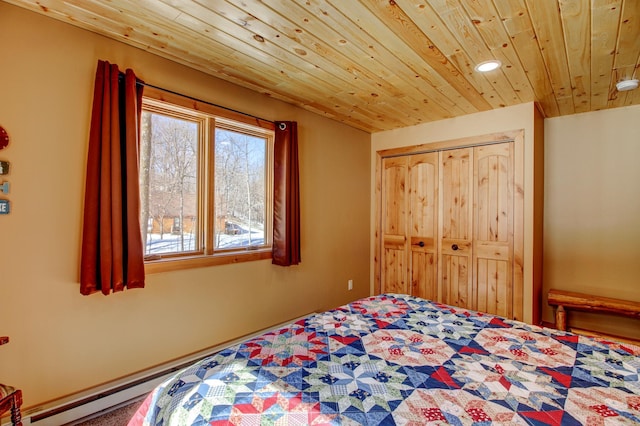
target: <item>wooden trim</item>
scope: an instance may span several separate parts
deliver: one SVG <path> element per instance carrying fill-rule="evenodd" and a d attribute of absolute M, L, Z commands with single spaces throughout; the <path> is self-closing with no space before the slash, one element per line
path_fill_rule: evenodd
<path fill-rule="evenodd" d="M 382 194 L 381 190 L 382 180 L 382 156 L 380 152 L 376 152 L 376 159 L 375 191 L 375 195 L 374 242 L 374 275 L 373 294 L 376 295 L 381 293 L 381 247 L 382 241 L 381 237 L 382 225 Z"/>
<path fill-rule="evenodd" d="M 232 120 L 253 126 L 270 130 L 275 130 L 275 123 L 238 112 L 201 101 L 196 100 L 177 94 L 149 86 L 145 86 L 143 92 L 143 96 L 174 105 L 180 106 L 190 110 L 202 111 L 203 113 Z"/>
<path fill-rule="evenodd" d="M 404 221 L 404 228 L 402 231 L 402 245 L 400 248 L 404 251 L 405 266 L 404 271 L 405 281 L 404 279 L 403 293 L 415 295 L 413 291 L 412 261 L 413 262 L 410 242 L 407 240 L 411 233 L 410 227 L 412 218 L 411 213 L 411 192 L 412 188 L 409 157 L 402 158 L 404 179 L 404 190 L 405 192 L 403 198 L 404 204 L 403 209 L 406 214 Z M 387 236 L 385 232 L 385 249 L 386 245 Z M 385 264 L 386 262 L 386 252 L 385 254 Z"/>
<path fill-rule="evenodd" d="M 524 321 L 524 285 L 525 277 L 524 273 L 525 263 L 525 248 L 524 244 L 525 238 L 525 194 L 526 196 L 524 174 L 525 170 L 525 150 L 524 131 L 520 130 L 514 136 L 514 160 L 513 164 L 514 170 L 513 206 L 514 210 L 513 243 L 513 252 L 514 256 L 513 269 L 513 318 L 520 321 Z"/>
<path fill-rule="evenodd" d="M 532 301 L 531 305 L 532 309 L 531 315 L 533 324 L 540 324 L 542 315 L 543 285 L 543 251 L 544 203 L 544 118 L 537 108 L 534 111 L 534 127 L 532 160 L 526 163 L 533 165 L 533 188 L 526 187 L 533 192 L 528 196 L 532 197 L 533 204 L 531 213 L 532 217 L 533 234 L 532 239 L 532 289 L 531 293 Z"/>
<path fill-rule="evenodd" d="M 203 180 L 204 183 L 202 191 L 204 195 L 200 213 L 205 222 L 204 229 L 204 247 L 206 255 L 213 255 L 214 251 L 215 225 L 215 211 L 214 207 L 215 193 L 215 178 L 207 178 Z M 204 172 L 206 176 L 215 176 L 215 144 L 210 142 L 205 144 L 202 151 L 204 155 L 203 163 L 205 168 Z M 205 141 L 215 140 L 216 120 L 213 118 L 208 119 L 207 133 Z"/>
<path fill-rule="evenodd" d="M 438 159 L 437 168 L 438 166 L 437 185 L 437 226 L 436 259 L 437 268 L 436 277 L 436 287 L 437 300 L 440 301 L 444 300 L 445 295 L 448 291 L 445 293 L 443 282 L 443 262 L 442 249 L 443 245 L 442 243 L 443 215 L 441 211 L 443 208 L 443 196 L 444 192 L 442 188 L 443 184 L 444 174 L 442 168 L 443 158 L 443 154 L 439 151 L 437 155 Z"/>
<path fill-rule="evenodd" d="M 203 267 L 240 263 L 250 261 L 262 260 L 267 259 L 271 259 L 272 255 L 270 248 L 269 250 L 257 250 L 244 253 L 237 253 L 220 255 L 187 257 L 164 259 L 153 261 L 147 261 L 145 264 L 145 274 L 151 274 Z"/>
<path fill-rule="evenodd" d="M 389 149 L 377 151 L 378 156 L 382 158 L 407 155 L 461 148 L 489 144 L 514 141 L 520 135 L 524 135 L 522 130 L 509 131 L 484 135 L 461 138 L 416 145 Z"/>
<path fill-rule="evenodd" d="M 265 137 L 267 140 L 267 144 L 265 156 L 265 205 L 270 206 L 274 206 L 274 160 L 275 138 L 275 133 L 273 133 L 268 135 L 264 134 L 260 137 Z M 265 224 L 264 228 L 265 236 L 265 244 L 270 247 L 272 247 L 273 241 L 273 222 L 274 208 L 268 208 L 265 212 Z"/>
<path fill-rule="evenodd" d="M 469 158 L 468 163 L 469 174 L 467 180 L 467 185 L 469 185 L 468 196 L 467 202 L 470 207 L 467 213 L 467 225 L 471 231 L 468 237 L 471 240 L 464 244 L 458 244 L 459 248 L 457 251 L 467 253 L 467 245 L 472 254 L 468 257 L 471 271 L 468 271 L 466 284 L 470 298 L 469 302 L 473 307 L 478 307 L 479 290 L 479 286 L 477 282 L 478 275 L 476 241 L 477 231 L 477 215 L 478 211 L 477 206 L 479 193 L 477 191 L 478 187 L 477 180 L 478 169 L 477 168 L 477 151 L 474 149 L 469 149 Z M 444 244 L 445 240 L 441 232 L 439 241 Z M 443 186 L 439 186 L 440 192 L 443 192 Z M 452 247 L 448 243 L 447 247 Z M 441 249 L 438 253 L 443 253 Z"/>

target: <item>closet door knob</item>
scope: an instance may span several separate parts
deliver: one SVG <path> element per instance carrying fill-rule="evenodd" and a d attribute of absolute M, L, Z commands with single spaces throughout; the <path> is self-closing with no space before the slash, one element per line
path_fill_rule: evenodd
<path fill-rule="evenodd" d="M 453 244 L 451 247 L 454 251 L 458 250 L 459 248 L 457 244 Z"/>
<path fill-rule="evenodd" d="M 422 241 L 421 241 L 417 244 L 421 247 L 424 247 L 425 245 L 426 244 Z"/>

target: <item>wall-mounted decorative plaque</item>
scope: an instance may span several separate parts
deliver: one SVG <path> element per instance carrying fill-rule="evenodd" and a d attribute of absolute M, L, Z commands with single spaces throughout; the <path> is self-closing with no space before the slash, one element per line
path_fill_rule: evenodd
<path fill-rule="evenodd" d="M 7 214 L 11 213 L 10 212 L 10 204 L 9 200 L 0 200 L 0 215 Z"/>
<path fill-rule="evenodd" d="M 2 149 L 6 147 L 9 143 L 9 137 L 5 129 L 1 126 L 0 127 L 0 149 Z"/>
<path fill-rule="evenodd" d="M 0 175 L 5 175 L 9 174 L 9 169 L 10 163 L 7 161 L 0 161 Z"/>

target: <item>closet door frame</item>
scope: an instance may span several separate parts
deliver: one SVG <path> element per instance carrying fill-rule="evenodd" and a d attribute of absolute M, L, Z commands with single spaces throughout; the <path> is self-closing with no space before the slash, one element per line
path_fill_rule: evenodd
<path fill-rule="evenodd" d="M 376 180 L 375 184 L 376 198 L 375 209 L 374 274 L 373 292 L 378 295 L 381 291 L 381 276 L 382 272 L 381 257 L 382 191 L 382 158 L 402 156 L 430 152 L 508 142 L 514 142 L 514 201 L 513 252 L 514 256 L 513 273 L 513 319 L 524 320 L 524 234 L 525 230 L 524 217 L 525 188 L 524 183 L 524 130 L 514 130 L 516 131 L 503 132 L 417 145 L 376 151 Z"/>

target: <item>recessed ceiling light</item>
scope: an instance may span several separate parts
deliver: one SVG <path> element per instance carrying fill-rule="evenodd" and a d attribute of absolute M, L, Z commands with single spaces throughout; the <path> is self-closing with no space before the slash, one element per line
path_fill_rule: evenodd
<path fill-rule="evenodd" d="M 474 67 L 475 70 L 479 72 L 487 72 L 492 71 L 500 67 L 502 63 L 498 60 L 488 60 L 490 61 L 485 61 L 478 64 Z"/>
<path fill-rule="evenodd" d="M 633 79 L 631 80 L 627 80 L 619 81 L 616 85 L 617 90 L 620 91 L 627 91 L 637 89 L 639 85 L 639 80 L 637 79 Z"/>

